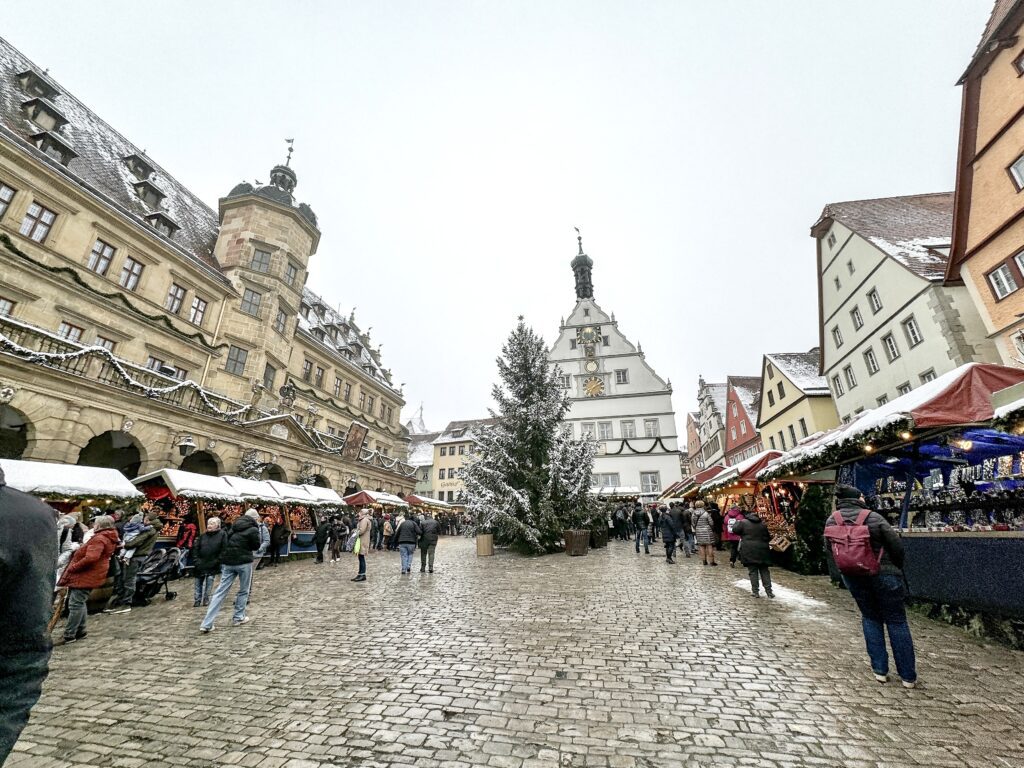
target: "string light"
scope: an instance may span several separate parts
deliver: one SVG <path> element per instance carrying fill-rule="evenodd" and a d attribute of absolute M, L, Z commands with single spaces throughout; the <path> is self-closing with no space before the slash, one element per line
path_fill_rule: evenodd
<path fill-rule="evenodd" d="M 912 434 L 908 431 L 902 431 L 900 434 L 901 439 L 905 440 L 909 440 L 912 438 Z"/>
<path fill-rule="evenodd" d="M 866 444 L 863 449 L 865 453 L 871 454 L 869 453 L 871 453 L 875 450 L 873 445 L 869 444 Z"/>

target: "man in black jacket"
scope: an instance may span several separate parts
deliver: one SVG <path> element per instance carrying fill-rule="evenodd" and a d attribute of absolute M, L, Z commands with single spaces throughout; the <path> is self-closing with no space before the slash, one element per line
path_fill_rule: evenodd
<path fill-rule="evenodd" d="M 38 700 L 48 669 L 51 645 L 47 627 L 52 607 L 57 556 L 56 514 L 49 506 L 31 496 L 7 487 L 3 471 L 0 467 L 0 628 L 0 720 L 0 764 L 4 763 L 28 720 L 30 710 Z"/>
<path fill-rule="evenodd" d="M 879 573 L 875 576 L 843 574 L 842 578 L 862 613 L 862 626 L 868 653 L 876 680 L 881 684 L 888 681 L 889 662 L 884 639 L 887 629 L 897 671 L 905 687 L 915 688 L 917 679 L 915 652 L 904 605 L 905 583 L 902 570 L 904 551 L 899 535 L 879 513 L 869 510 L 859 489 L 849 485 L 838 485 L 835 492 L 836 508 L 846 527 L 856 525 L 862 516 L 869 532 L 871 549 L 879 560 Z M 834 516 L 830 515 L 825 522 L 826 536 L 830 527 L 839 525 Z"/>
<path fill-rule="evenodd" d="M 644 549 L 646 554 L 650 554 L 649 546 L 650 542 L 649 532 L 652 521 L 650 514 L 639 501 L 635 505 L 632 517 L 635 529 L 635 551 L 639 555 L 641 539 L 643 541 Z"/>
<path fill-rule="evenodd" d="M 434 573 L 434 562 L 436 546 L 439 538 L 440 526 L 438 522 L 434 518 L 431 512 L 428 510 L 421 525 L 421 534 L 419 544 L 421 551 L 421 573 L 427 569 L 429 561 L 429 573 Z"/>
<path fill-rule="evenodd" d="M 233 627 L 248 623 L 250 619 L 245 613 L 251 583 L 254 557 L 253 553 L 260 547 L 259 514 L 255 509 L 250 509 L 232 524 L 227 541 L 221 553 L 221 570 L 220 581 L 211 599 L 208 610 L 201 624 L 200 632 L 205 634 L 213 631 L 215 619 L 236 577 L 239 582 L 239 588 L 234 605 Z"/>
<path fill-rule="evenodd" d="M 408 516 L 403 520 L 395 533 L 394 538 L 400 551 L 402 574 L 411 574 L 412 555 L 420 538 L 421 528 L 411 511 Z"/>
<path fill-rule="evenodd" d="M 328 541 L 332 527 L 332 523 L 329 517 L 325 516 L 317 528 L 314 537 L 314 542 L 316 549 L 316 557 L 315 562 L 321 565 L 324 561 L 324 550 Z"/>

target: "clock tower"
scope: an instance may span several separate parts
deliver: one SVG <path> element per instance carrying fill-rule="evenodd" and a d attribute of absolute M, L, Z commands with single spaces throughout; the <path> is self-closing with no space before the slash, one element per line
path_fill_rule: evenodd
<path fill-rule="evenodd" d="M 671 397 L 671 384 L 661 379 L 648 363 L 639 344 L 633 344 L 620 330 L 614 314 L 608 314 L 595 302 L 592 278 L 593 260 L 583 252 L 582 237 L 578 235 L 578 252 L 571 264 L 575 282 L 576 304 L 570 316 L 562 322 L 559 334 L 550 351 L 551 364 L 556 367 L 571 404 L 565 423 L 577 439 L 589 434 L 597 441 L 598 451 L 594 468 L 595 493 L 605 496 L 642 496 L 650 499 L 681 478 L 680 452 Z"/>

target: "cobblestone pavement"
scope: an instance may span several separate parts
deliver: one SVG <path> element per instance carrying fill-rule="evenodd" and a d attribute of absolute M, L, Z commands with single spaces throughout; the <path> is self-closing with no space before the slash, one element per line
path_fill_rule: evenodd
<path fill-rule="evenodd" d="M 201 637 L 189 594 L 124 615 L 90 617 L 88 641 L 55 650 L 49 682 L 8 768 L 227 766 L 270 768 L 488 766 L 519 768 L 578 766 L 845 766 L 852 768 L 916 766 L 1019 767 L 1024 765 L 1024 655 L 974 643 L 952 628 L 913 617 L 923 687 L 914 691 L 872 681 L 852 601 L 822 580 L 776 571 L 779 599 L 755 599 L 737 585 L 745 571 L 702 567 L 692 558 L 673 567 L 618 542 L 581 558 L 554 556 L 530 560 L 507 554 L 477 560 L 471 540 L 442 539 L 435 574 L 400 577 L 397 553 L 372 555 L 367 584 L 352 584 L 353 557 L 336 566 L 301 562 L 257 573 L 251 625 L 233 629 L 223 612 L 214 633 Z"/>

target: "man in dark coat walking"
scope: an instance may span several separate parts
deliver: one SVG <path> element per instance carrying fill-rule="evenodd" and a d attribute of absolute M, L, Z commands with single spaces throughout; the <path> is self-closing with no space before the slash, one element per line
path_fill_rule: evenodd
<path fill-rule="evenodd" d="M 30 711 L 40 696 L 43 682 L 47 676 L 51 645 L 48 629 L 52 608 L 57 556 L 56 514 L 49 506 L 33 497 L 7 487 L 2 467 L 0 469 L 0 626 L 4 627 L 0 635 L 0 765 L 4 762 L 27 723 Z"/>
<path fill-rule="evenodd" d="M 315 562 L 321 565 L 324 561 L 324 550 L 330 537 L 333 524 L 330 518 L 325 517 L 316 529 L 314 537 L 314 543 L 316 547 L 316 557 Z"/>
<path fill-rule="evenodd" d="M 234 521 L 220 557 L 221 567 L 220 581 L 213 595 L 207 612 L 201 624 L 200 631 L 205 634 L 213 631 L 216 617 L 236 578 L 239 582 L 239 589 L 234 606 L 233 627 L 247 624 L 251 619 L 245 614 L 252 577 L 254 553 L 260 547 L 259 516 L 255 509 L 248 509 L 245 514 Z"/>
<path fill-rule="evenodd" d="M 771 555 L 770 545 L 771 535 L 767 527 L 755 511 L 749 511 L 733 524 L 732 533 L 739 537 L 739 556 L 742 563 L 747 567 L 753 596 L 759 598 L 759 580 L 763 584 L 767 598 L 774 598 L 770 573 Z"/>
<path fill-rule="evenodd" d="M 434 564 L 435 552 L 440 532 L 440 525 L 428 509 L 424 519 L 420 525 L 421 531 L 419 546 L 421 550 L 421 573 L 425 571 L 429 567 L 429 573 L 434 573 Z"/>
<path fill-rule="evenodd" d="M 660 510 L 660 517 L 661 531 L 666 553 L 666 562 L 670 564 L 675 563 L 674 557 L 676 548 L 676 543 L 681 534 L 677 517 L 670 514 L 667 508 L 663 507 Z"/>

